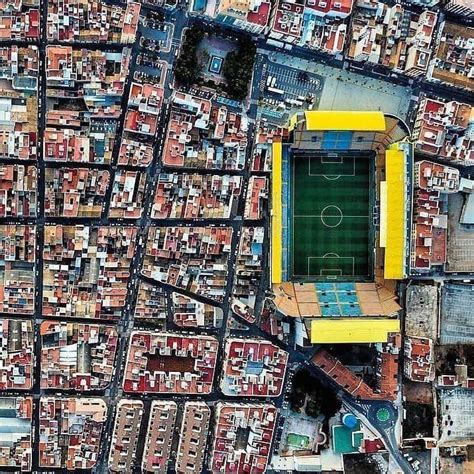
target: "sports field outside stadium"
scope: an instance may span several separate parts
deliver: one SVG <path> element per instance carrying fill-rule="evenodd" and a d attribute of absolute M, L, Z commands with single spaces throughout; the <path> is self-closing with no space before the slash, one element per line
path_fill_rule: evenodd
<path fill-rule="evenodd" d="M 293 155 L 291 167 L 291 211 L 290 216 L 291 236 L 290 257 L 292 277 L 296 279 L 318 279 L 349 280 L 370 278 L 372 265 L 371 253 L 372 241 L 372 209 L 373 183 L 372 176 L 373 157 L 362 153 L 358 155 L 338 153 L 323 155 L 297 153 Z"/>

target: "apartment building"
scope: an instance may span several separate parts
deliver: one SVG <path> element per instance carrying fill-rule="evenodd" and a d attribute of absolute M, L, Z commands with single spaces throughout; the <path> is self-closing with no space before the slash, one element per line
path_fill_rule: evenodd
<path fill-rule="evenodd" d="M 210 421 L 211 411 L 209 407 L 203 402 L 186 402 L 184 406 L 181 429 L 179 439 L 175 468 L 178 474 L 194 474 L 202 471 Z"/>
<path fill-rule="evenodd" d="M 171 447 L 175 430 L 175 425 L 177 413 L 177 404 L 173 401 L 169 401 L 153 400 L 151 403 L 150 414 L 141 466 L 144 473 L 153 473 L 166 474 L 168 471 L 168 464 L 171 452 Z"/>
<path fill-rule="evenodd" d="M 112 436 L 112 441 L 108 461 L 108 467 L 112 473 L 125 473 L 132 472 L 136 464 L 136 451 L 143 414 L 144 405 L 142 401 L 136 400 L 121 399 L 117 405 L 115 419 L 115 423 Z"/>
<path fill-rule="evenodd" d="M 474 115 L 472 107 L 468 104 L 455 101 L 443 101 L 439 99 L 434 99 L 423 95 L 420 99 L 412 134 L 417 151 L 424 154 L 435 156 L 448 162 L 466 166 L 474 166 L 474 148 L 472 144 L 472 130 L 474 126 Z"/>
<path fill-rule="evenodd" d="M 156 332 L 144 331 L 133 331 L 131 335 L 126 364 L 123 387 L 126 392 L 137 393 L 176 393 L 207 394 L 211 393 L 217 359 L 219 343 L 214 336 L 198 335 L 186 335 L 161 332 Z"/>

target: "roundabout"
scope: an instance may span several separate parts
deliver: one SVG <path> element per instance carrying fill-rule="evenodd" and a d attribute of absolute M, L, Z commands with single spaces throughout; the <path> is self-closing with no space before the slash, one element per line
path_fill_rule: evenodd
<path fill-rule="evenodd" d="M 387 422 L 390 418 L 391 415 L 390 414 L 389 410 L 386 408 L 381 408 L 377 410 L 376 415 L 378 421 L 383 423 Z"/>

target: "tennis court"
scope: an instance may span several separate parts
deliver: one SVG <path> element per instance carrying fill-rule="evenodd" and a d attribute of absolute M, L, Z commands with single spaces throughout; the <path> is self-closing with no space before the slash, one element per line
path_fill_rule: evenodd
<path fill-rule="evenodd" d="M 294 278 L 321 278 L 327 280 L 339 280 L 370 277 L 369 245 L 372 214 L 371 199 L 371 156 L 332 153 L 325 155 L 313 155 L 295 154 L 292 158 L 291 195 L 291 255 L 292 274 Z"/>

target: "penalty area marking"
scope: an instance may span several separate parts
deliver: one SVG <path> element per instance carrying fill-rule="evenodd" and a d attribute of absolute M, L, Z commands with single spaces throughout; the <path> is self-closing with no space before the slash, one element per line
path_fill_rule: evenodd
<path fill-rule="evenodd" d="M 311 261 L 314 260 L 321 260 L 321 266 L 319 270 L 319 276 L 329 276 L 328 273 L 331 272 L 337 272 L 336 276 L 340 276 L 344 275 L 343 271 L 342 269 L 344 265 L 332 268 L 332 269 L 325 265 L 324 261 L 330 264 L 330 260 L 333 259 L 336 261 L 340 261 L 343 265 L 345 261 L 345 263 L 352 267 L 352 275 L 348 276 L 355 276 L 355 257 L 341 257 L 335 253 L 328 253 L 321 257 L 317 257 L 311 256 L 307 257 L 307 276 L 312 275 L 310 271 Z"/>
<path fill-rule="evenodd" d="M 333 179 L 337 179 L 342 176 L 355 176 L 355 159 L 352 155 L 345 158 L 352 160 L 352 173 L 350 174 L 340 173 L 336 174 L 322 173 L 311 173 L 311 163 L 313 159 L 316 159 L 316 157 L 308 157 L 308 176 L 313 176 L 318 177 L 316 176 L 325 177 L 327 180 L 329 176 L 333 178 Z M 320 156 L 320 164 L 332 164 L 336 165 L 339 164 L 343 165 L 345 161 L 335 162 L 329 162 L 331 161 L 325 162 L 323 160 Z M 345 157 L 339 157 L 342 159 Z"/>

